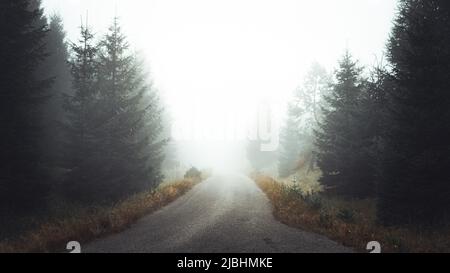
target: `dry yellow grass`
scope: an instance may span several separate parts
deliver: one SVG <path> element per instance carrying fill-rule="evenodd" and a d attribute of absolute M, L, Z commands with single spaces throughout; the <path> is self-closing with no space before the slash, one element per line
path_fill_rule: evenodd
<path fill-rule="evenodd" d="M 324 235 L 347 246 L 352 247 L 357 251 L 366 252 L 366 244 L 371 241 L 378 241 L 382 246 L 382 251 L 386 253 L 402 253 L 406 252 L 417 253 L 431 253 L 450 252 L 450 230 L 431 232 L 423 232 L 402 228 L 388 228 L 378 225 L 375 220 L 376 208 L 373 200 L 353 201 L 346 201 L 321 197 L 320 201 L 308 202 L 298 194 L 292 193 L 291 187 L 282 184 L 269 177 L 254 175 L 254 179 L 260 188 L 267 194 L 273 205 L 275 218 L 288 225 Z"/>
<path fill-rule="evenodd" d="M 322 176 L 322 171 L 319 169 L 312 170 L 308 170 L 308 168 L 302 168 L 297 170 L 294 174 L 286 178 L 279 178 L 278 181 L 291 186 L 297 186 L 303 193 L 308 194 L 312 194 L 322 192 L 323 188 L 319 181 Z"/>
<path fill-rule="evenodd" d="M 0 253 L 19 253 L 64 252 L 66 243 L 73 240 L 85 243 L 102 236 L 119 232 L 124 230 L 143 216 L 147 215 L 165 206 L 184 194 L 200 182 L 186 179 L 175 183 L 165 185 L 154 191 L 145 193 L 139 194 L 115 205 L 114 207 L 93 208 L 68 218 L 56 220 L 42 225 L 38 228 L 24 235 L 18 240 L 11 242 L 0 242 Z"/>

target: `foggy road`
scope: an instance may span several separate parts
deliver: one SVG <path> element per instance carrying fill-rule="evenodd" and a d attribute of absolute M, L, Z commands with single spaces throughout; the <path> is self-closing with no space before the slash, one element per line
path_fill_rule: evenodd
<path fill-rule="evenodd" d="M 211 178 L 197 186 L 185 195 L 173 203 L 159 211 L 142 219 L 126 231 L 94 242 L 84 247 L 83 252 L 93 253 L 97 252 L 106 253 L 172 253 L 176 252 L 187 253 L 307 253 L 351 252 L 352 250 L 344 247 L 322 236 L 288 227 L 275 220 L 272 214 L 270 202 L 259 188 L 247 177 L 236 175 L 224 175 Z"/>

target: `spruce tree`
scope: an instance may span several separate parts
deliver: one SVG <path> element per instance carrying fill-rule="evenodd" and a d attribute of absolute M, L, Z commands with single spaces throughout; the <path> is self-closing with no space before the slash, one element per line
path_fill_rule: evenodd
<path fill-rule="evenodd" d="M 53 84 L 47 92 L 49 97 L 44 106 L 44 120 L 43 124 L 44 130 L 44 137 L 41 148 L 44 160 L 53 174 L 58 173 L 54 170 L 58 165 L 64 153 L 63 148 L 63 136 L 60 124 L 64 122 L 65 113 L 63 107 L 63 101 L 64 95 L 73 95 L 72 88 L 72 80 L 70 72 L 70 68 L 68 62 L 69 56 L 68 49 L 68 45 L 61 17 L 57 15 L 52 15 L 49 21 L 49 30 L 45 40 L 45 48 L 47 56 L 40 66 L 37 72 L 38 77 L 44 79 L 52 79 Z M 54 177 L 55 180 L 60 180 L 60 177 Z"/>
<path fill-rule="evenodd" d="M 381 175 L 380 170 L 383 158 L 384 138 L 388 132 L 390 121 L 388 117 L 387 104 L 387 90 L 391 88 L 391 77 L 386 67 L 380 65 L 372 69 L 370 76 L 367 82 L 367 88 L 365 88 L 360 98 L 359 123 L 359 127 L 364 144 L 361 148 L 362 155 L 365 162 L 367 162 L 366 177 L 367 181 L 373 185 L 373 196 L 376 196 L 378 189 L 378 181 Z"/>
<path fill-rule="evenodd" d="M 96 181 L 104 181 L 102 193 L 107 199 L 116 200 L 127 195 L 150 189 L 158 185 L 162 179 L 161 166 L 163 159 L 162 149 L 166 141 L 162 139 L 161 134 L 163 130 L 162 123 L 162 110 L 155 92 L 147 81 L 140 62 L 135 54 L 130 51 L 129 46 L 116 18 L 105 37 L 100 41 L 99 64 L 99 118 L 102 122 L 97 129 L 98 144 L 103 158 L 102 164 L 98 166 L 95 177 Z"/>
<path fill-rule="evenodd" d="M 421 226 L 437 226 L 449 221 L 450 195 L 450 185 L 447 172 L 450 165 L 450 50 L 450 1 L 438 0 L 401 0 L 399 7 L 399 14 L 395 22 L 388 46 L 388 57 L 392 67 L 392 86 L 389 90 L 389 112 L 390 126 L 384 142 L 385 146 L 380 184 L 378 209 L 380 222 L 390 225 L 397 224 Z"/>
<path fill-rule="evenodd" d="M 316 133 L 316 141 L 318 148 L 318 164 L 324 174 L 321 181 L 328 188 L 341 195 L 357 198 L 364 198 L 374 194 L 373 180 L 371 177 L 371 163 L 367 156 L 366 147 L 367 143 L 367 139 L 360 127 L 364 121 L 361 114 L 361 97 L 365 89 L 366 82 L 362 75 L 363 70 L 352 58 L 349 52 L 346 53 L 340 62 L 340 66 L 336 73 L 336 82 L 333 84 L 331 94 L 325 98 L 329 108 L 324 109 L 324 119 L 319 129 Z"/>
<path fill-rule="evenodd" d="M 48 80 L 40 80 L 36 78 L 35 73 L 38 66 L 46 56 L 44 42 L 47 31 L 47 25 L 37 23 L 43 21 L 43 12 L 39 5 L 32 6 L 34 1 L 24 0 L 1 0 L 0 5 L 0 105 L 0 121 L 1 125 L 0 142 L 0 208 L 3 215 L 8 212 L 16 216 L 45 206 L 48 186 L 46 182 L 47 177 L 42 167 L 41 154 L 38 148 L 42 137 L 41 119 L 42 115 L 42 104 L 46 98 L 45 90 L 52 83 Z"/>
<path fill-rule="evenodd" d="M 314 130 L 317 130 L 320 123 L 323 118 L 323 113 L 322 109 L 326 106 L 324 99 L 329 93 L 331 81 L 331 77 L 323 67 L 317 63 L 313 63 L 305 78 L 303 85 L 296 91 L 291 111 L 293 116 L 297 122 L 300 145 L 300 150 L 301 160 L 306 166 L 308 171 L 314 170 L 316 163 L 316 151 Z"/>
<path fill-rule="evenodd" d="M 89 27 L 81 25 L 80 30 L 81 37 L 78 42 L 70 45 L 71 50 L 70 65 L 73 82 L 73 94 L 64 94 L 64 107 L 67 119 L 63 126 L 65 143 L 64 147 L 65 155 L 61 162 L 63 168 L 67 169 L 67 174 L 64 185 L 64 191 L 71 200 L 85 202 L 90 202 L 94 200 L 95 196 L 98 191 L 97 184 L 93 176 L 98 172 L 97 168 L 101 158 L 98 149 L 98 141 L 96 138 L 96 130 L 100 124 L 98 112 L 98 99 L 99 95 L 98 88 L 98 50 L 94 40 L 94 36 Z"/>

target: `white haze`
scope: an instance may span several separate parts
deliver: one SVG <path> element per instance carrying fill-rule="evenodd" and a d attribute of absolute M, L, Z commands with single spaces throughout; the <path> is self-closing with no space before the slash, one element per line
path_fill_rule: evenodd
<path fill-rule="evenodd" d="M 302 77 L 312 62 L 317 61 L 331 71 L 347 47 L 365 65 L 371 66 L 382 56 L 395 12 L 396 0 L 116 0 L 42 0 L 48 14 L 58 13 L 63 17 L 69 40 L 76 41 L 82 16 L 89 19 L 89 23 L 97 34 L 103 34 L 116 14 L 120 18 L 124 30 L 135 50 L 143 53 L 151 70 L 151 76 L 167 104 L 177 127 L 177 138 L 191 140 L 182 142 L 178 151 L 186 163 L 203 167 L 235 168 L 244 164 L 245 151 L 240 140 L 245 139 L 246 122 L 254 117 L 256 109 L 261 102 L 270 102 L 276 121 L 280 124 L 284 106 L 294 90 L 302 81 Z M 202 131 L 217 132 L 203 134 Z"/>

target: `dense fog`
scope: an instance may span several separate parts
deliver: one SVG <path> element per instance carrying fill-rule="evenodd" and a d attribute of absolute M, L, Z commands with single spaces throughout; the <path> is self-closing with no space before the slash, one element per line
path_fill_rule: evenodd
<path fill-rule="evenodd" d="M 226 159 L 236 162 L 245 162 L 245 153 L 241 153 L 245 138 L 239 130 L 251 131 L 256 124 L 257 109 L 269 102 L 274 136 L 279 131 L 286 115 L 287 104 L 294 92 L 302 83 L 311 65 L 315 62 L 319 63 L 331 73 L 336 67 L 336 62 L 347 48 L 364 64 L 372 65 L 382 59 L 395 11 L 396 0 L 376 1 L 371 0 L 319 1 L 274 0 L 255 1 L 211 1 L 201 0 L 189 1 L 175 0 L 163 1 L 115 0 L 84 1 L 43 0 L 47 14 L 57 13 L 62 16 L 69 41 L 77 38 L 80 18 L 88 20 L 95 33 L 101 34 L 115 16 L 119 17 L 125 33 L 132 43 L 134 49 L 144 55 L 156 88 L 160 91 L 170 112 L 175 130 L 174 137 L 179 140 L 192 140 L 178 146 L 181 161 L 188 165 L 198 165 L 220 169 L 229 168 L 233 165 L 235 170 L 241 170 L 242 164 L 224 163 Z M 261 115 L 267 115 L 263 109 Z"/>

